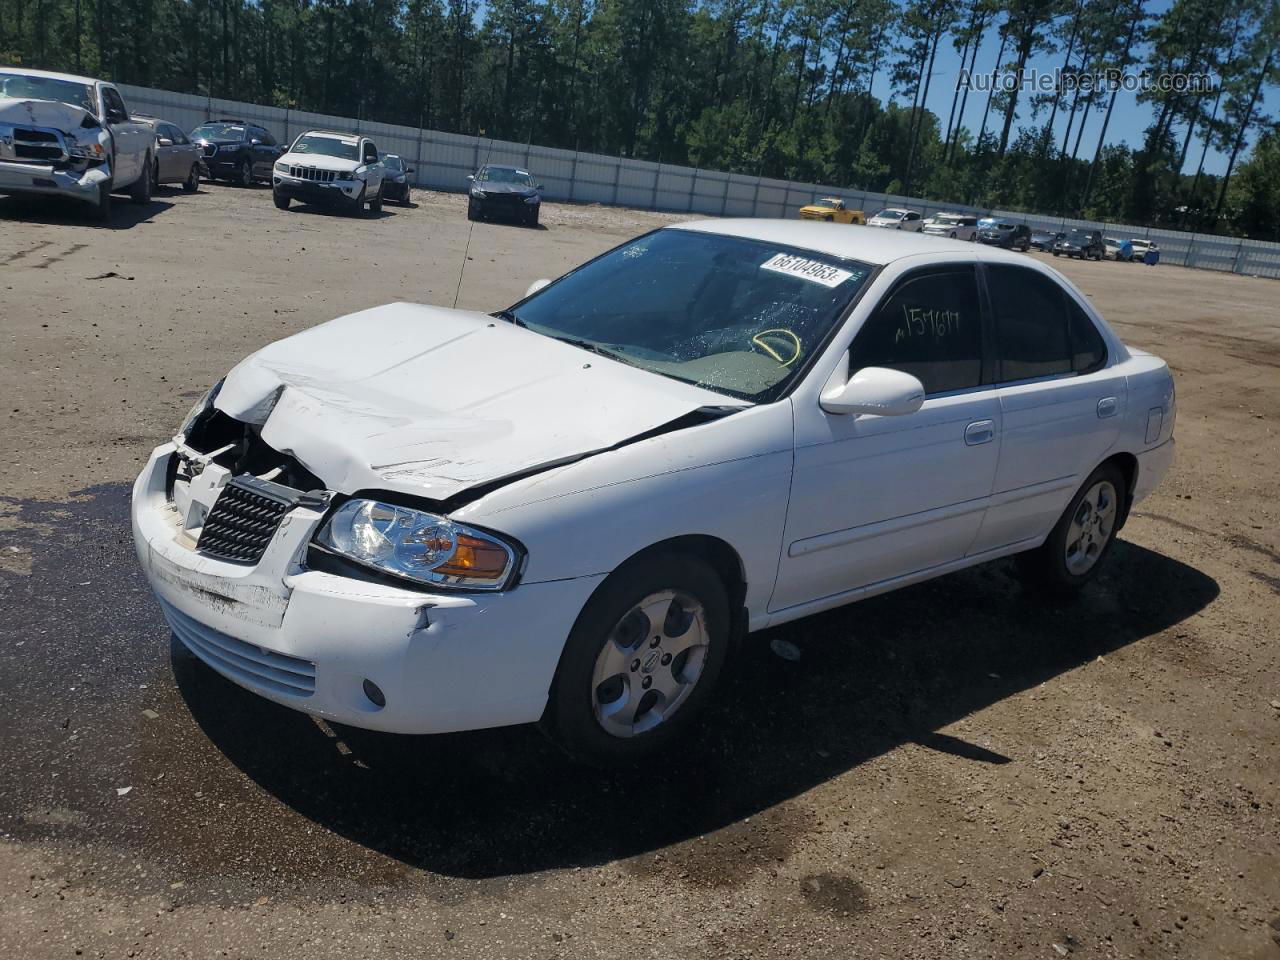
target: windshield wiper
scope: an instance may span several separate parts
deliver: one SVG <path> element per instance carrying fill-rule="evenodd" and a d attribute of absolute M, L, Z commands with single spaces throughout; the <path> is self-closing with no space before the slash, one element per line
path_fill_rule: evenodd
<path fill-rule="evenodd" d="M 510 309 L 506 309 L 490 314 L 494 317 L 511 323 L 514 325 L 527 328 L 527 324 L 521 319 Z"/>
<path fill-rule="evenodd" d="M 611 350 L 599 344 L 589 340 L 560 336 L 550 337 L 559 341 L 633 366 L 638 366 L 633 361 L 620 352 Z"/>

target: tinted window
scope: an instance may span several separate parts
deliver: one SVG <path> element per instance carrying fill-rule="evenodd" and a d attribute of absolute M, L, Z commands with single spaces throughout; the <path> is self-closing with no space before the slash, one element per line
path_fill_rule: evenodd
<path fill-rule="evenodd" d="M 127 118 L 128 114 L 123 101 L 119 94 L 114 88 L 103 87 L 103 95 L 105 107 L 108 113 L 114 113 Z"/>
<path fill-rule="evenodd" d="M 973 268 L 951 268 L 914 276 L 902 281 L 864 324 L 851 347 L 850 374 L 869 366 L 887 367 L 909 373 L 920 379 L 929 395 L 977 386 L 981 380 L 982 353 L 981 322 L 976 280 Z"/>
<path fill-rule="evenodd" d="M 1072 298 L 1064 293 L 1068 318 L 1069 336 L 1073 353 L 1072 366 L 1076 373 L 1089 373 L 1101 368 L 1106 360 L 1106 352 L 1105 343 L 1091 318 L 1084 312 Z"/>
<path fill-rule="evenodd" d="M 1025 268 L 992 264 L 987 271 L 1000 364 L 999 380 L 1006 382 L 1072 372 L 1072 359 L 1067 330 L 1066 299 L 1063 289 L 1047 276 Z"/>
<path fill-rule="evenodd" d="M 271 146 L 275 146 L 276 142 L 269 132 L 263 128 L 256 128 L 256 137 L 265 145 Z"/>
<path fill-rule="evenodd" d="M 363 148 L 363 158 L 364 162 L 375 162 L 377 159 L 377 153 L 376 148 L 372 143 L 366 142 Z"/>

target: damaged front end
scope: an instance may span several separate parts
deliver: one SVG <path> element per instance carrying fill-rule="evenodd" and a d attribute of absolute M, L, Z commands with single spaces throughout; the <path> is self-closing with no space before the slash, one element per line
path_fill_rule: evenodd
<path fill-rule="evenodd" d="M 41 101 L 25 101 L 0 98 L 0 193 L 25 193 L 61 195 L 97 204 L 104 189 L 109 189 L 112 180 L 110 134 L 93 115 L 86 111 L 66 104 Z"/>

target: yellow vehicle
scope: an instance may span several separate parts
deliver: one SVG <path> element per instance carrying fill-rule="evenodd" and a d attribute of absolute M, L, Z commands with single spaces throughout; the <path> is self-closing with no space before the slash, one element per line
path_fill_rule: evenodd
<path fill-rule="evenodd" d="M 848 209 L 843 200 L 833 197 L 827 197 L 818 199 L 800 209 L 799 216 L 803 219 L 852 224 L 865 225 L 866 221 L 864 213 L 860 210 Z"/>

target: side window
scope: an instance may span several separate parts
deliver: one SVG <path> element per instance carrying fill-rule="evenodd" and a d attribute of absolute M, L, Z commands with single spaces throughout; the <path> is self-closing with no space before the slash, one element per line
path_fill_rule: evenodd
<path fill-rule="evenodd" d="M 1000 364 L 998 379 L 1005 382 L 1072 372 L 1072 355 L 1068 337 L 1065 292 L 1054 280 L 1030 269 L 1014 266 L 993 264 L 986 267 Z"/>
<path fill-rule="evenodd" d="M 366 141 L 363 147 L 363 157 L 362 159 L 364 163 L 373 163 L 378 160 L 376 148 L 372 142 Z"/>
<path fill-rule="evenodd" d="M 911 221 L 920 220 L 920 214 L 916 212 L 909 212 L 906 217 L 906 220 Z"/>
<path fill-rule="evenodd" d="M 271 146 L 275 146 L 276 142 L 269 132 L 264 128 L 255 128 L 255 137 L 260 140 L 263 145 Z"/>
<path fill-rule="evenodd" d="M 104 105 L 108 114 L 108 120 L 128 120 L 128 114 L 123 101 L 118 91 L 111 87 L 103 87 L 103 94 Z"/>
<path fill-rule="evenodd" d="M 975 271 L 972 267 L 954 267 L 916 275 L 903 279 L 865 322 L 853 342 L 850 353 L 850 374 L 869 366 L 889 367 L 914 375 L 922 382 L 928 395 L 978 386 L 982 378 L 982 329 Z"/>
<path fill-rule="evenodd" d="M 1069 336 L 1072 352 L 1072 367 L 1075 372 L 1082 374 L 1094 372 L 1104 365 L 1107 357 L 1105 343 L 1093 321 L 1064 290 L 1068 321 Z"/>

